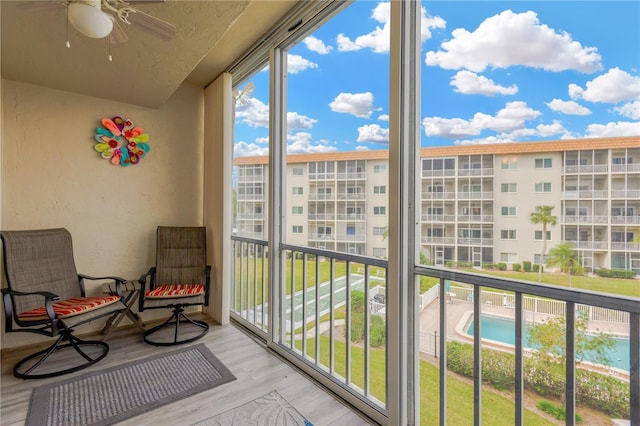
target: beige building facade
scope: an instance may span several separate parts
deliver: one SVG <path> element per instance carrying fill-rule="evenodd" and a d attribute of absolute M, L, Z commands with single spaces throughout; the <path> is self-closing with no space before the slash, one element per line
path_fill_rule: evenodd
<path fill-rule="evenodd" d="M 627 269 L 640 272 L 640 137 L 625 137 L 484 145 L 422 148 L 416 198 L 420 207 L 418 239 L 423 260 L 435 265 L 444 265 L 448 262 L 469 262 L 478 268 L 487 263 L 505 263 L 509 266 L 525 261 L 539 263 L 545 237 L 548 249 L 564 241 L 570 242 L 578 252 L 586 269 L 592 271 L 598 268 Z M 287 159 L 285 209 L 285 241 L 290 244 L 376 257 L 387 257 L 388 171 L 388 151 L 357 151 L 320 154 L 289 155 Z M 234 231 L 236 235 L 260 239 L 267 239 L 269 157 L 238 157 L 234 162 L 236 206 Z M 557 222 L 543 235 L 542 225 L 533 225 L 529 216 L 539 206 L 552 206 Z"/>

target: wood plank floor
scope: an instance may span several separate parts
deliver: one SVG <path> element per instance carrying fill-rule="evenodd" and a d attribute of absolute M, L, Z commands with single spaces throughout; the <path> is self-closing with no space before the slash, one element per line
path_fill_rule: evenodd
<path fill-rule="evenodd" d="M 221 326 L 212 322 L 209 332 L 204 338 L 191 344 L 204 343 L 236 376 L 237 380 L 162 407 L 120 423 L 120 425 L 189 425 L 245 403 L 276 389 L 283 396 L 314 425 L 358 426 L 371 424 L 354 411 L 266 349 L 263 345 L 255 341 L 234 325 Z M 176 347 L 163 348 L 144 344 L 139 330 L 130 326 L 112 331 L 107 340 L 110 345 L 110 351 L 107 357 L 96 365 L 78 372 L 54 378 L 34 380 L 24 380 L 13 377 L 11 370 L 15 362 L 34 350 L 9 350 L 2 353 L 0 383 L 1 391 L 0 422 L 2 426 L 23 425 L 26 419 L 32 388 L 62 380 L 91 371 L 99 370 L 156 354 L 160 351 L 173 351 Z"/>

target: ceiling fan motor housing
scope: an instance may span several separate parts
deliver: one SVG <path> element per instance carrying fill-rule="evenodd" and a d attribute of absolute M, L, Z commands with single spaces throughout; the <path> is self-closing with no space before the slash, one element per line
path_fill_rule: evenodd
<path fill-rule="evenodd" d="M 108 36 L 113 29 L 113 18 L 107 14 L 101 11 L 100 4 L 100 0 L 93 0 L 85 2 L 70 2 L 68 5 L 68 19 L 74 28 L 86 36 L 93 38 L 103 38 Z"/>

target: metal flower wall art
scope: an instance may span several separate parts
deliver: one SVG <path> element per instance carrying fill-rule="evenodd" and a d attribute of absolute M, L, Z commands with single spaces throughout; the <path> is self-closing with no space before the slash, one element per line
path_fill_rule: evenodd
<path fill-rule="evenodd" d="M 138 164 L 140 160 L 149 152 L 150 148 L 148 144 L 149 137 L 141 127 L 135 127 L 132 121 L 118 116 L 111 118 L 103 118 L 101 121 L 102 126 L 97 128 L 95 138 L 98 143 L 94 147 L 96 151 L 100 153 L 101 157 L 109 160 L 114 165 L 128 166 Z"/>

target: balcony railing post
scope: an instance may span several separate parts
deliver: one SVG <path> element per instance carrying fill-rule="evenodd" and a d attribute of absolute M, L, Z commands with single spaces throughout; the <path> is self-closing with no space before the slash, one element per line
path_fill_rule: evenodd
<path fill-rule="evenodd" d="M 523 368 L 524 364 L 523 359 L 523 302 L 522 292 L 516 292 L 515 297 L 515 381 L 515 425 L 520 426 L 524 424 L 523 408 L 524 394 L 524 389 Z"/>
<path fill-rule="evenodd" d="M 482 424 L 481 416 L 482 412 L 482 376 L 481 335 L 481 287 L 478 285 L 474 285 L 473 293 L 474 297 L 474 425 L 478 426 Z"/>
<path fill-rule="evenodd" d="M 571 426 L 575 425 L 575 380 L 576 376 L 575 365 L 575 339 L 576 335 L 575 330 L 575 302 L 567 302 L 566 305 L 566 352 L 565 393 L 565 398 L 566 424 Z"/>
<path fill-rule="evenodd" d="M 631 425 L 640 425 L 640 314 L 631 312 L 630 317 L 630 402 L 630 407 L 631 411 L 630 416 Z"/>

